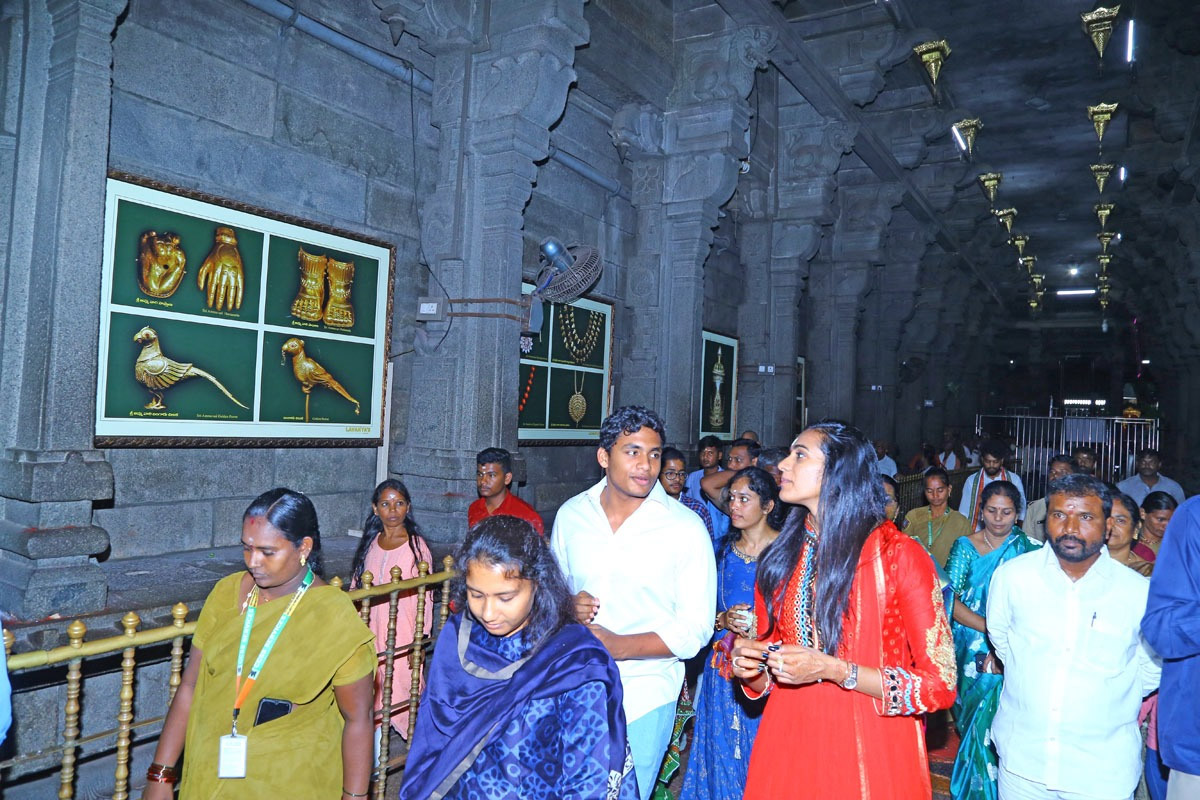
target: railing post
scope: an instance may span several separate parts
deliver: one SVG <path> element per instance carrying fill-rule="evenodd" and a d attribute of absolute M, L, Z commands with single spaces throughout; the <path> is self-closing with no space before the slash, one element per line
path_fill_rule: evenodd
<path fill-rule="evenodd" d="M 134 694 L 133 685 L 136 660 L 136 646 L 130 646 L 123 650 L 119 712 L 117 716 L 118 726 L 116 748 L 116 757 L 115 782 L 112 800 L 128 800 L 129 765 L 133 698 Z M 141 621 L 139 615 L 130 611 L 122 619 L 125 636 L 133 638 Z"/>
<path fill-rule="evenodd" d="M 451 602 L 450 589 L 451 579 L 449 578 L 443 581 L 442 590 L 441 606 L 439 614 L 439 632 L 444 625 L 449 615 Z M 444 571 L 450 572 L 454 567 L 454 560 L 452 556 L 448 555 L 443 558 L 443 565 Z"/>
<path fill-rule="evenodd" d="M 363 623 L 369 625 L 371 609 L 371 597 L 366 597 L 361 601 L 359 613 Z M 364 571 L 361 576 L 361 588 L 365 589 L 369 589 L 373 587 L 374 575 L 369 571 Z"/>
<path fill-rule="evenodd" d="M 420 695 L 421 679 L 424 657 L 424 643 L 425 639 L 424 618 L 427 590 L 424 585 L 417 589 L 414 634 L 410 652 L 411 660 L 411 674 L 409 715 L 407 733 L 407 738 L 410 743 L 414 734 Z M 424 577 L 430 574 L 430 565 L 422 560 L 418 565 L 418 576 Z"/>
<path fill-rule="evenodd" d="M 181 678 L 183 667 L 184 636 L 179 636 L 172 640 L 171 662 L 169 685 L 168 707 L 172 701 L 181 683 Z M 181 629 L 186 620 L 188 609 L 184 603 L 178 602 L 172 608 L 171 612 L 174 627 Z"/>
<path fill-rule="evenodd" d="M 79 722 L 80 706 L 79 701 L 81 681 L 81 658 L 75 658 L 68 662 L 66 685 L 67 697 L 64 716 L 63 742 L 64 746 L 61 762 L 60 785 L 58 800 L 71 800 L 74 795 L 74 787 L 76 751 L 75 743 L 79 735 Z M 87 629 L 83 621 L 75 620 L 69 626 L 67 630 L 70 646 L 76 649 L 81 648 Z"/>

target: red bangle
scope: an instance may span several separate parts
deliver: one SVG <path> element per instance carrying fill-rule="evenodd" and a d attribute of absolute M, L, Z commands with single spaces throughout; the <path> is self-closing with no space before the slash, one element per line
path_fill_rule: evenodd
<path fill-rule="evenodd" d="M 156 763 L 151 763 L 147 770 L 146 777 L 147 781 L 158 783 L 175 784 L 178 779 L 178 774 L 175 767 Z"/>

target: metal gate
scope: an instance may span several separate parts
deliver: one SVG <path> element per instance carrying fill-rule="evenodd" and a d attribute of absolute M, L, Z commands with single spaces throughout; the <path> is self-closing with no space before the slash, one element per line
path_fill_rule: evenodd
<path fill-rule="evenodd" d="M 1058 453 L 1070 455 L 1073 448 L 1087 445 L 1097 452 L 1097 476 L 1114 483 L 1132 475 L 1136 452 L 1143 448 L 1158 448 L 1160 431 L 1158 419 L 1129 419 L 1118 417 L 1036 416 L 992 415 L 982 414 L 976 417 L 975 433 L 985 438 L 1000 438 L 1011 446 L 1015 469 L 1024 483 L 1027 498 L 1031 500 L 1045 496 L 1046 476 L 1049 460 Z"/>

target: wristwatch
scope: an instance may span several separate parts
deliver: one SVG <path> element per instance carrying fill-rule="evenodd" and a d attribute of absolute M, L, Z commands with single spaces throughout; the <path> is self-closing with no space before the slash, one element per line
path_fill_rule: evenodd
<path fill-rule="evenodd" d="M 853 690 L 857 687 L 858 681 L 858 665 L 853 663 L 848 663 L 848 672 L 847 676 L 840 684 L 841 687 L 846 690 Z"/>

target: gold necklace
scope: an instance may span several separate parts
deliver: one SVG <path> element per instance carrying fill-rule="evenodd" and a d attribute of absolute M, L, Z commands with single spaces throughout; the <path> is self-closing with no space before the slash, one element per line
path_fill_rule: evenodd
<path fill-rule="evenodd" d="M 600 334 L 603 328 L 603 315 L 595 311 L 589 311 L 588 323 L 584 333 L 580 335 L 577 328 L 574 308 L 567 306 L 563 306 L 559 315 L 560 325 L 560 330 L 564 343 L 574 359 L 578 363 L 582 363 L 588 360 L 594 350 Z"/>
<path fill-rule="evenodd" d="M 582 373 L 576 373 L 573 377 L 574 394 L 569 398 L 568 405 L 568 414 L 578 427 L 586 413 L 587 409 L 587 402 L 582 392 L 583 387 L 586 380 L 586 374 Z M 577 375 L 580 379 L 578 385 L 574 382 Z"/>

